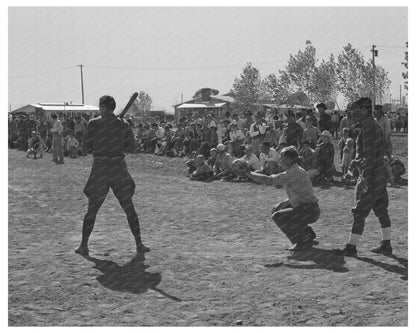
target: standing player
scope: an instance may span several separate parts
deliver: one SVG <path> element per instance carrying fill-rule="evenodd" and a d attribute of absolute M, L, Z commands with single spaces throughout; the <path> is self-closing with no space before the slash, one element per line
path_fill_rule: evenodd
<path fill-rule="evenodd" d="M 133 204 L 132 199 L 135 189 L 135 183 L 128 171 L 126 162 L 124 158 L 124 152 L 135 152 L 135 146 L 134 136 L 132 130 L 126 121 L 118 117 L 113 113 L 116 106 L 115 100 L 110 96 L 105 95 L 100 98 L 99 102 L 100 116 L 90 120 L 87 126 L 83 141 L 82 148 L 84 154 L 91 152 L 94 158 L 91 173 L 84 189 L 84 193 L 88 198 L 88 209 L 83 221 L 82 238 L 81 245 L 75 252 L 82 255 L 88 255 L 88 241 L 94 226 L 96 216 L 111 187 L 121 206 L 126 214 L 130 229 L 135 239 L 137 253 L 140 254 L 151 250 L 142 244 L 140 233 L 139 220 Z"/>
<path fill-rule="evenodd" d="M 392 248 L 390 243 L 391 235 L 391 222 L 388 213 L 388 194 L 386 189 L 387 179 L 387 172 L 384 163 L 384 156 L 385 148 L 383 132 L 381 128 L 374 119 L 372 115 L 372 101 L 368 98 L 361 98 L 354 103 L 353 109 L 360 124 L 360 129 L 357 139 L 357 150 L 356 161 L 359 161 L 361 173 L 357 182 L 355 191 L 356 205 L 352 210 L 353 216 L 353 221 L 352 228 L 348 242 L 342 250 L 335 250 L 335 253 L 348 256 L 356 256 L 357 252 L 356 247 L 363 232 L 366 218 L 372 209 L 379 220 L 381 226 L 382 238 L 381 244 L 370 251 L 375 253 L 392 254 Z"/>

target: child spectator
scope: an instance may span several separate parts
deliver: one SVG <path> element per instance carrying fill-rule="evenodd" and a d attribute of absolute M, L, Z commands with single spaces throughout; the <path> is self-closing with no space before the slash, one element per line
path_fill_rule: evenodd
<path fill-rule="evenodd" d="M 74 137 L 74 133 L 70 131 L 69 136 L 69 137 L 66 143 L 66 147 L 70 158 L 76 158 L 77 156 L 77 155 L 79 144 L 78 140 Z"/>
<path fill-rule="evenodd" d="M 205 160 L 204 156 L 199 154 L 195 160 L 195 165 L 196 169 L 190 176 L 190 180 L 197 181 L 205 181 L 210 180 L 213 175 L 213 172 Z"/>
<path fill-rule="evenodd" d="M 348 171 L 349 166 L 354 158 L 354 141 L 352 138 L 348 138 L 346 141 L 346 143 L 343 149 L 342 164 L 342 174 L 345 175 Z"/>
<path fill-rule="evenodd" d="M 323 182 L 327 185 L 333 181 L 334 167 L 334 147 L 330 141 L 332 136 L 328 130 L 324 130 L 321 136 L 322 143 L 318 146 L 319 150 L 319 155 L 318 153 L 319 158 L 320 174 Z"/>
<path fill-rule="evenodd" d="M 196 151 L 194 151 L 190 153 L 189 158 L 185 163 L 188 168 L 188 178 L 196 169 L 196 159 L 197 155 Z"/>
<path fill-rule="evenodd" d="M 338 143 L 338 145 L 340 152 L 340 159 L 342 163 L 343 154 L 343 150 L 346 144 L 346 140 L 347 141 L 349 137 L 350 139 L 349 132 L 350 132 L 349 128 L 345 127 L 342 130 L 342 135 Z"/>

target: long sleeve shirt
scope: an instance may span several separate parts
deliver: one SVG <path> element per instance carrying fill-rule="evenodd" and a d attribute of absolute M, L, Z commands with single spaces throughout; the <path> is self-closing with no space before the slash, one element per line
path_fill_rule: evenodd
<path fill-rule="evenodd" d="M 245 139 L 245 135 L 243 133 L 239 128 L 238 130 L 232 131 L 229 134 L 230 140 L 233 142 Z"/>
<path fill-rule="evenodd" d="M 278 163 L 280 156 L 280 155 L 275 149 L 271 148 L 270 148 L 269 152 L 266 154 L 262 152 L 260 153 L 259 158 L 261 165 L 262 168 L 266 168 L 265 167 L 266 162 L 270 161 Z"/>
<path fill-rule="evenodd" d="M 356 146 L 357 152 L 356 159 L 361 159 L 361 169 L 363 173 L 363 177 L 368 177 L 372 176 L 376 168 L 383 165 L 384 155 L 385 149 L 383 132 L 380 126 L 372 117 L 368 117 L 367 119 L 362 122 L 360 130 L 357 137 Z"/>
<path fill-rule="evenodd" d="M 53 122 L 53 125 L 51 130 L 50 131 L 50 132 L 58 134 L 62 134 L 63 130 L 63 126 L 60 120 L 57 120 Z"/>
<path fill-rule="evenodd" d="M 387 141 L 388 140 L 390 140 L 391 134 L 391 126 L 390 121 L 387 117 L 383 116 L 379 119 L 375 119 L 376 121 L 380 126 L 382 130 L 384 135 L 384 139 Z"/>
<path fill-rule="evenodd" d="M 124 157 L 124 150 L 134 151 L 136 146 L 134 138 L 133 132 L 127 121 L 121 119 L 113 114 L 104 117 L 100 116 L 89 121 L 85 133 L 82 148 L 83 153 L 87 153 L 92 152 L 94 157 Z"/>
<path fill-rule="evenodd" d="M 214 170 L 215 172 L 219 172 L 227 170 L 233 170 L 232 165 L 233 160 L 232 156 L 228 153 L 224 153 L 226 154 L 218 154 L 215 161 Z"/>

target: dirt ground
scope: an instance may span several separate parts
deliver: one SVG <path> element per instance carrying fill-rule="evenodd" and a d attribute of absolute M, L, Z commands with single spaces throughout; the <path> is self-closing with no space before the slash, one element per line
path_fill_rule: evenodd
<path fill-rule="evenodd" d="M 319 244 L 309 251 L 294 255 L 285 249 L 291 244 L 270 219 L 270 209 L 278 201 L 286 197 L 284 190 L 255 184 L 218 182 L 204 183 L 192 182 L 187 178 L 183 159 L 137 154 L 126 158 L 137 187 L 134 200 L 140 219 L 143 241 L 152 248 L 145 258 L 134 257 L 134 242 L 124 215 L 112 192 L 107 198 L 98 216 L 90 242 L 90 258 L 85 258 L 73 252 L 80 242 L 83 216 L 87 201 L 82 191 L 89 174 L 92 158 L 66 159 L 66 165 L 54 165 L 49 154 L 41 160 L 26 160 L 24 152 L 9 149 L 8 236 L 9 326 L 334 326 L 406 326 L 408 322 L 408 283 L 407 279 L 408 235 L 408 190 L 406 186 L 389 188 L 394 256 L 375 255 L 368 250 L 380 241 L 380 229 L 373 212 L 368 218 L 357 258 L 333 256 L 329 250 L 345 245 L 352 220 L 350 211 L 353 201 L 353 189 L 340 186 L 327 189 L 314 188 L 321 205 L 321 218 L 313 227 L 318 235 Z M 395 137 L 393 144 L 402 148 L 398 154 L 407 166 L 407 137 Z"/>

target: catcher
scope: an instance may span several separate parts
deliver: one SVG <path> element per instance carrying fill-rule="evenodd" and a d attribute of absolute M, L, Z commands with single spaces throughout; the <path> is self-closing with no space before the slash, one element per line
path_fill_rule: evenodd
<path fill-rule="evenodd" d="M 88 255 L 89 251 L 88 246 L 88 241 L 95 223 L 96 216 L 111 187 L 121 206 L 126 214 L 129 226 L 135 240 L 137 253 L 139 254 L 150 251 L 149 247 L 144 246 L 141 239 L 139 221 L 132 199 L 135 189 L 135 183 L 128 171 L 126 162 L 124 158 L 124 152 L 134 152 L 136 147 L 133 133 L 128 123 L 114 114 L 116 103 L 112 96 L 101 96 L 99 101 L 100 117 L 95 118 L 90 120 L 87 126 L 82 145 L 82 150 L 84 154 L 91 152 L 94 158 L 91 173 L 84 189 L 84 193 L 88 198 L 88 209 L 83 221 L 82 236 L 81 244 L 75 252 L 82 255 Z"/>
<path fill-rule="evenodd" d="M 252 172 L 250 172 L 248 166 L 244 168 L 240 166 L 246 176 L 258 183 L 276 186 L 283 186 L 287 193 L 288 199 L 279 203 L 272 208 L 272 219 L 276 224 L 294 245 L 288 250 L 299 251 L 308 249 L 313 246 L 316 235 L 312 228 L 308 225 L 317 221 L 320 215 L 320 210 L 317 199 L 314 194 L 312 184 L 305 170 L 298 165 L 299 157 L 298 152 L 294 146 L 290 146 L 282 149 L 280 156 L 279 163 L 284 171 L 280 173 L 269 176 Z"/>
<path fill-rule="evenodd" d="M 40 158 L 43 158 L 43 153 L 46 147 L 45 143 L 41 137 L 36 131 L 32 131 L 31 133 L 31 137 L 28 141 L 28 148 L 26 157 L 29 158 L 31 154 L 32 156 L 33 154 L 33 159 L 37 159 L 37 154 L 39 153 L 40 154 Z"/>

